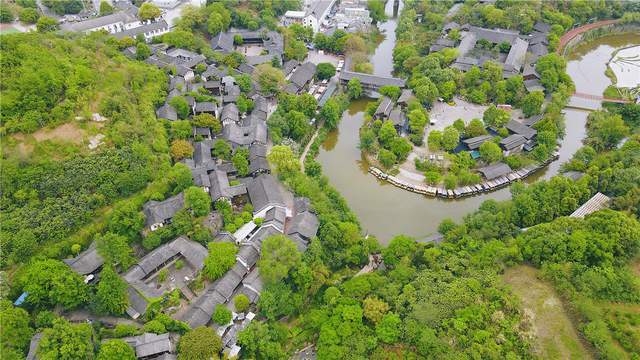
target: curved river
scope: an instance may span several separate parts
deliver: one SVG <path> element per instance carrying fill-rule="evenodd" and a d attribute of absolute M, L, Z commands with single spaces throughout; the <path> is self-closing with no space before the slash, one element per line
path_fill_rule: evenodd
<path fill-rule="evenodd" d="M 317 160 L 322 164 L 324 173 L 329 179 L 332 185 L 341 193 L 358 217 L 364 230 L 377 237 L 382 244 L 387 244 L 392 237 L 398 234 L 422 237 L 435 232 L 440 222 L 448 217 L 460 221 L 463 216 L 477 209 L 482 202 L 488 199 L 503 200 L 510 198 L 509 188 L 504 188 L 495 192 L 458 200 L 449 200 L 427 197 L 406 191 L 379 180 L 367 172 L 368 166 L 358 147 L 359 139 L 358 132 L 364 120 L 364 111 L 369 99 L 354 101 L 344 114 L 338 129 L 330 134 L 322 146 Z M 601 94 L 611 82 L 605 75 L 606 64 L 615 50 L 639 43 L 638 36 L 634 35 L 615 35 L 602 38 L 576 48 L 568 60 L 567 71 L 575 83 L 577 91 L 592 94 Z M 566 134 L 560 149 L 560 158 L 535 175 L 528 178 L 526 182 L 532 182 L 542 178 L 549 178 L 557 174 L 561 164 L 570 158 L 580 146 L 585 136 L 585 125 L 588 112 L 566 108 Z M 395 44 L 396 19 L 390 16 L 389 20 L 379 26 L 386 36 L 385 40 L 379 45 L 373 57 L 375 73 L 381 75 L 390 75 L 393 69 L 391 52 Z M 393 1 L 389 0 L 386 9 L 388 15 L 393 15 Z"/>

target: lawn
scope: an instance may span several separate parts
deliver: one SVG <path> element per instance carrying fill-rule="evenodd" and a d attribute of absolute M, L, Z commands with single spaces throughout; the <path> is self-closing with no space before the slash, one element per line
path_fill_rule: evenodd
<path fill-rule="evenodd" d="M 522 265 L 508 269 L 503 276 L 505 283 L 511 286 L 512 290 L 521 300 L 524 313 L 528 317 L 531 324 L 531 332 L 534 337 L 535 351 L 542 359 L 593 359 L 592 354 L 585 346 L 569 317 L 561 300 L 555 291 L 552 285 L 538 279 L 538 270 L 530 266 Z"/>

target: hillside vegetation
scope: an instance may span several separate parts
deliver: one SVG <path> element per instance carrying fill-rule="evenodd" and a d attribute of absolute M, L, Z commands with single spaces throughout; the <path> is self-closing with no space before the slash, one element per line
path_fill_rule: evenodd
<path fill-rule="evenodd" d="M 115 39 L 96 33 L 82 37 L 63 38 L 49 34 L 28 33 L 3 37 L 0 47 L 0 58 L 2 69 L 0 108 L 1 129 L 5 136 L 1 164 L 4 173 L 1 180 L 2 196 L 0 201 L 3 223 L 0 239 L 4 254 L 1 265 L 26 261 L 43 243 L 54 244 L 66 238 L 93 219 L 97 210 L 144 188 L 149 181 L 160 174 L 158 170 L 169 165 L 166 129 L 155 119 L 154 108 L 165 97 L 166 75 L 145 63 L 131 61 L 121 55 Z M 105 136 L 97 149 L 89 150 L 83 137 L 98 134 Z M 70 253 L 69 246 L 47 250 L 58 256 Z M 108 119 L 99 123 L 91 121 L 94 112 Z"/>

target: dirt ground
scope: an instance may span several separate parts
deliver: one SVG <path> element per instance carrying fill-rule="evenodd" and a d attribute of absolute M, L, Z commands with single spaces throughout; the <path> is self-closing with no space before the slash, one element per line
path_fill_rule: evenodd
<path fill-rule="evenodd" d="M 538 270 L 530 266 L 522 265 L 508 269 L 503 276 L 505 283 L 511 286 L 512 290 L 521 300 L 524 313 L 528 317 L 531 324 L 531 333 L 535 336 L 534 343 L 536 352 L 542 359 L 593 359 L 592 355 L 585 347 L 567 313 L 561 300 L 551 285 L 537 278 Z"/>
<path fill-rule="evenodd" d="M 308 61 L 315 64 L 326 62 L 333 64 L 335 66 L 337 66 L 341 58 L 337 56 L 330 54 L 325 53 L 321 54 L 316 50 L 312 50 L 308 51 L 308 57 L 306 61 Z"/>
<path fill-rule="evenodd" d="M 36 141 L 41 142 L 47 140 L 58 140 L 67 141 L 73 143 L 78 144 L 82 143 L 86 135 L 86 131 L 80 128 L 73 123 L 67 123 L 57 127 L 53 129 L 48 129 L 44 128 L 39 130 L 32 134 L 33 137 Z"/>

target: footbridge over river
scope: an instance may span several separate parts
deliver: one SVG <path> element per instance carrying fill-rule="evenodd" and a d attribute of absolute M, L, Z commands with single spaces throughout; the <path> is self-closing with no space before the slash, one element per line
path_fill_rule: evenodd
<path fill-rule="evenodd" d="M 567 107 L 581 110 L 594 111 L 601 109 L 602 102 L 621 103 L 631 103 L 631 101 L 623 99 L 608 98 L 603 96 L 584 93 L 579 92 L 575 92 L 570 99 Z"/>

